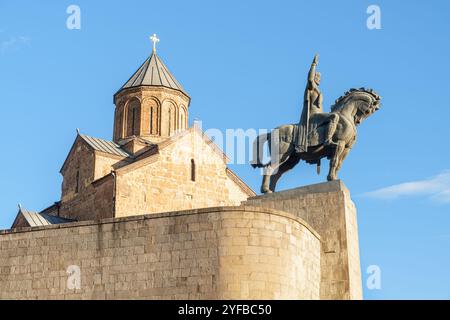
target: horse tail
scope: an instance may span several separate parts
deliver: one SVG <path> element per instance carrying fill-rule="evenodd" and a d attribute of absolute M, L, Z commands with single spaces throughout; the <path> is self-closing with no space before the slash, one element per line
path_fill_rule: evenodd
<path fill-rule="evenodd" d="M 263 164 L 262 161 L 262 156 L 264 143 L 269 140 L 270 140 L 271 134 L 269 133 L 263 133 L 265 134 L 261 134 L 254 140 L 253 145 L 253 159 L 251 162 L 251 166 L 254 168 L 261 168 L 266 166 L 269 164 Z"/>

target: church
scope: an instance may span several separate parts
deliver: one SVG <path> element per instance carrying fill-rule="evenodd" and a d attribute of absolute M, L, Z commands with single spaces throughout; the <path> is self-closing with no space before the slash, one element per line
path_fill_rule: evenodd
<path fill-rule="evenodd" d="M 189 128 L 189 117 L 190 97 L 157 54 L 155 45 L 152 53 L 122 87 L 115 93 L 113 98 L 115 109 L 112 141 L 102 139 L 78 133 L 60 172 L 63 178 L 61 199 L 51 206 L 39 212 L 30 211 L 21 207 L 11 228 L 28 227 L 75 221 L 94 220 L 179 210 L 218 206 L 237 205 L 255 194 L 236 174 L 227 167 L 227 157 L 201 130 L 196 124 Z"/>

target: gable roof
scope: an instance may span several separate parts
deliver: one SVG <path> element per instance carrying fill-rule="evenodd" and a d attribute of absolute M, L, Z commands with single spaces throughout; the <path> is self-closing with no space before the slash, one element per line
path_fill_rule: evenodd
<path fill-rule="evenodd" d="M 119 145 L 112 141 L 106 140 L 85 135 L 78 133 L 74 142 L 60 170 L 61 174 L 62 173 L 75 146 L 79 140 L 79 139 L 88 145 L 92 150 L 101 152 L 112 155 L 127 158 L 132 156 Z"/>
<path fill-rule="evenodd" d="M 80 134 L 79 136 L 85 141 L 95 150 L 110 154 L 111 154 L 124 157 L 128 157 L 131 155 L 123 149 L 122 150 L 121 146 L 112 141 L 102 139 Z"/>
<path fill-rule="evenodd" d="M 153 50 L 152 54 L 151 54 L 131 77 L 121 88 L 118 92 L 124 89 L 129 88 L 141 86 L 153 86 L 164 87 L 180 91 L 181 92 L 188 96 L 187 92 L 183 88 L 180 84 Z"/>
<path fill-rule="evenodd" d="M 17 224 L 21 217 L 25 220 L 29 227 L 33 227 L 49 225 L 67 223 L 72 222 L 77 220 L 69 219 L 38 212 L 30 211 L 26 209 L 21 207 L 11 228 L 14 228 Z"/>

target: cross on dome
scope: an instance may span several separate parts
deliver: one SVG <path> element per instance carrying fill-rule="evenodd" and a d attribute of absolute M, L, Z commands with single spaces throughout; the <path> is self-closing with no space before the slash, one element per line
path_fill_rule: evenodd
<path fill-rule="evenodd" d="M 150 38 L 150 39 L 153 43 L 153 52 L 156 52 L 156 44 L 160 41 L 159 37 L 158 39 L 156 34 L 153 34 Z"/>

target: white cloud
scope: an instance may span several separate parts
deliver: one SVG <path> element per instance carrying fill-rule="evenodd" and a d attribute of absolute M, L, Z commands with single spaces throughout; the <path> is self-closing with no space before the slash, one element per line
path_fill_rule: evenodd
<path fill-rule="evenodd" d="M 447 189 L 432 196 L 432 200 L 437 201 L 435 202 L 446 203 L 450 203 L 450 188 Z"/>
<path fill-rule="evenodd" d="M 1 41 L 0 44 L 0 52 L 3 53 L 11 49 L 17 48 L 18 46 L 27 45 L 29 44 L 31 40 L 29 37 L 25 36 L 16 36 L 14 37 L 9 38 L 11 39 Z"/>
<path fill-rule="evenodd" d="M 421 180 L 397 184 L 362 194 L 365 196 L 378 199 L 394 199 L 403 196 L 424 196 L 435 202 L 444 203 L 450 203 L 450 169 L 449 171 L 445 171 L 435 176 L 428 179 Z"/>

